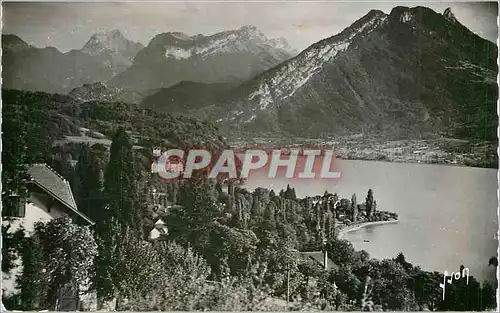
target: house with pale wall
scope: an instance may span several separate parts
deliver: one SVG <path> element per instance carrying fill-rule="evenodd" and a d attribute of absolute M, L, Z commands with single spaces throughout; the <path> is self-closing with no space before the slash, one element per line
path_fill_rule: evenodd
<path fill-rule="evenodd" d="M 26 199 L 18 198 L 19 202 L 19 209 L 8 223 L 12 224 L 9 231 L 13 232 L 23 226 L 28 237 L 33 230 L 36 222 L 46 222 L 59 217 L 68 216 L 76 223 L 80 225 L 93 226 L 95 223 L 88 218 L 85 214 L 78 210 L 69 182 L 62 176 L 46 164 L 35 164 L 28 166 L 28 175 L 27 183 L 28 195 Z M 67 291 L 65 296 L 61 297 L 55 309 L 63 311 L 73 311 L 78 310 L 84 307 L 88 310 L 95 310 L 97 305 L 95 295 L 89 294 L 80 297 L 73 291 Z M 15 287 L 15 279 L 16 275 L 21 273 L 22 269 L 21 259 L 17 259 L 18 266 L 9 273 L 2 273 L 2 296 L 8 296 L 19 292 Z"/>
<path fill-rule="evenodd" d="M 161 217 L 157 217 L 154 222 L 154 226 L 152 230 L 150 231 L 149 235 L 149 239 L 152 240 L 164 240 L 168 235 L 168 229 L 166 225 L 166 224 Z"/>

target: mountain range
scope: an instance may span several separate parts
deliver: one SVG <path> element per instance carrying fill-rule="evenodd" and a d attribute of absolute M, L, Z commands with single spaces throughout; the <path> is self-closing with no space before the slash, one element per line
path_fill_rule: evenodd
<path fill-rule="evenodd" d="M 39 48 L 31 46 L 15 35 L 2 35 L 2 48 L 3 80 L 5 88 L 51 92 L 56 93 L 65 93 L 81 85 L 108 80 L 130 66 L 135 55 L 143 46 L 139 43 L 128 40 L 120 31 L 113 31 L 94 34 L 81 49 L 74 49 L 68 52 L 64 53 L 53 47 Z"/>
<path fill-rule="evenodd" d="M 62 53 L 53 48 L 32 48 L 16 36 L 8 35 L 2 37 L 4 52 L 4 82 L 7 88 L 44 90 L 50 92 L 68 92 L 78 100 L 111 100 L 139 103 L 143 107 L 165 112 L 196 116 L 217 123 L 224 135 L 264 135 L 321 136 L 365 133 L 400 138 L 420 137 L 429 135 L 478 140 L 496 140 L 497 63 L 498 48 L 495 44 L 476 35 L 459 22 L 449 8 L 440 14 L 426 7 L 410 7 L 397 6 L 389 14 L 376 10 L 372 10 L 338 34 L 317 42 L 298 54 L 290 48 L 284 39 L 269 39 L 256 28 L 249 26 L 208 36 L 169 32 L 156 35 L 145 48 L 128 40 L 118 31 L 96 34 L 79 50 Z"/>
<path fill-rule="evenodd" d="M 125 71 L 115 77 L 109 82 L 111 86 L 130 90 L 143 90 L 170 87 L 182 81 L 194 81 L 204 83 L 242 82 L 275 66 L 292 57 L 295 53 L 288 45 L 284 39 L 269 39 L 254 26 L 245 26 L 240 29 L 222 32 L 209 36 L 200 35 L 192 36 L 177 32 L 162 33 L 154 37 L 148 45 L 135 56 L 133 65 Z"/>
<path fill-rule="evenodd" d="M 476 35 L 460 23 L 449 9 L 440 14 L 428 8 L 422 7 L 396 7 L 388 14 L 374 9 L 338 34 L 313 44 L 296 56 L 201 105 L 195 105 L 203 109 L 192 114 L 216 120 L 224 134 L 242 134 L 261 135 L 267 133 L 298 136 L 317 136 L 361 133 L 403 138 L 437 135 L 468 139 L 495 140 L 498 121 L 496 113 L 497 87 L 496 83 L 498 50 L 495 44 Z"/>
<path fill-rule="evenodd" d="M 82 48 L 63 53 L 53 47 L 39 48 L 31 46 L 15 35 L 2 35 L 3 61 L 4 67 L 3 72 L 5 88 L 50 92 L 55 93 L 67 93 L 86 84 L 85 90 L 93 84 L 104 84 L 115 90 L 142 93 L 152 89 L 172 86 L 184 80 L 196 80 L 219 83 L 232 82 L 241 82 L 278 64 L 296 54 L 283 38 L 269 39 L 253 26 L 246 26 L 237 30 L 221 32 L 210 36 L 199 35 L 190 36 L 177 32 L 170 32 L 156 35 L 146 47 L 139 43 L 128 40 L 119 30 L 94 33 Z"/>

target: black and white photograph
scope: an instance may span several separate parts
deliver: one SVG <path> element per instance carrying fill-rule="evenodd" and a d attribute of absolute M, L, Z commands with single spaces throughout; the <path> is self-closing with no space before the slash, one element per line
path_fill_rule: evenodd
<path fill-rule="evenodd" d="M 498 2 L 290 1 L 203 1 L 53 2 L 2 2 L 1 102 L 2 312 L 97 311 L 159 312 L 170 311 L 498 311 L 499 216 L 498 211 Z"/>

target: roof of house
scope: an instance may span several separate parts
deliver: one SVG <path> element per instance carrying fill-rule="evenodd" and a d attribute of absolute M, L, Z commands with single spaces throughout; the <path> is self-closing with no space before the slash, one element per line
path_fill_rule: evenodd
<path fill-rule="evenodd" d="M 166 228 L 154 228 L 150 230 L 150 235 L 154 233 L 158 233 L 158 235 L 163 236 L 167 236 L 168 234 L 168 229 Z"/>
<path fill-rule="evenodd" d="M 79 216 L 91 225 L 96 224 L 88 218 L 88 217 L 78 210 L 69 182 L 62 176 L 46 164 L 33 164 L 28 167 L 27 172 L 30 177 L 32 182 L 59 201 L 73 213 Z"/>
<path fill-rule="evenodd" d="M 160 225 L 165 225 L 165 222 L 160 218 L 158 218 L 155 223 L 155 225 L 159 226 Z"/>

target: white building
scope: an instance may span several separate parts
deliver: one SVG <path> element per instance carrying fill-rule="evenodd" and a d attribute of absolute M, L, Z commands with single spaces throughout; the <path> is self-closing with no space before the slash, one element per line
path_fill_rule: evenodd
<path fill-rule="evenodd" d="M 68 181 L 54 170 L 45 164 L 35 164 L 29 166 L 27 171 L 29 176 L 27 184 L 28 196 L 25 200 L 16 196 L 19 201 L 19 210 L 14 215 L 13 220 L 9 222 L 11 225 L 10 231 L 15 232 L 20 226 L 24 227 L 27 237 L 34 229 L 34 224 L 39 221 L 46 222 L 52 219 L 64 216 L 69 216 L 77 224 L 94 226 L 94 222 L 90 220 L 87 216 L 78 210 Z M 87 306 L 87 309 L 93 309 L 93 304 L 88 302 L 89 294 L 85 298 L 81 298 L 73 292 L 73 296 L 61 298 L 56 309 L 63 310 L 78 310 L 81 305 Z M 9 273 L 2 273 L 2 293 L 7 296 L 19 292 L 15 287 L 15 279 L 16 275 L 21 273 L 22 269 L 21 259 L 17 259 L 18 266 Z"/>
<path fill-rule="evenodd" d="M 155 222 L 154 224 L 154 228 L 150 231 L 149 235 L 149 239 L 152 240 L 160 240 L 164 238 L 168 235 L 168 230 L 166 224 L 161 218 L 162 217 L 157 217 Z"/>

